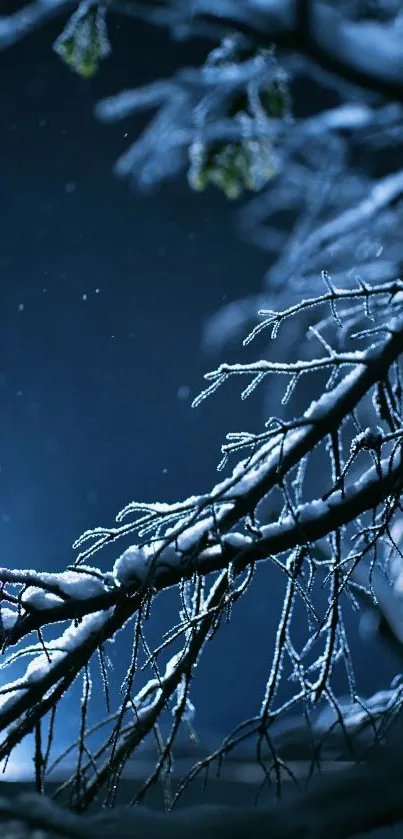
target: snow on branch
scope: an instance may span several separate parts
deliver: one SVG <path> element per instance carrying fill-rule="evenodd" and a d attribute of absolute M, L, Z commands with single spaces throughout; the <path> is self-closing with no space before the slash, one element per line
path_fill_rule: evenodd
<path fill-rule="evenodd" d="M 343 319 L 351 317 L 351 303 L 361 305 L 367 325 L 356 338 L 350 329 L 349 342 L 363 341 L 367 348 L 341 355 L 328 344 L 330 361 L 341 360 L 335 367 L 339 381 L 335 381 L 295 420 L 270 419 L 267 430 L 258 436 L 241 432 L 223 447 L 225 457 L 243 447 L 251 453 L 207 493 L 173 504 L 130 503 L 118 516 L 117 527 L 87 531 L 75 544 L 81 551 L 74 566 L 59 574 L 0 569 L 1 599 L 7 604 L 2 627 L 3 651 L 36 630 L 39 642 L 6 658 L 2 667 L 14 667 L 24 653 L 31 659 L 22 675 L 0 688 L 0 726 L 5 733 L 0 748 L 0 760 L 29 733 L 38 728 L 81 672 L 88 682 L 93 655 L 98 651 L 104 663 L 104 647 L 129 620 L 134 624 L 134 652 L 143 644 L 143 616 L 151 610 L 154 594 L 176 584 L 181 588 L 183 604 L 179 622 L 156 650 L 147 652 L 147 663 L 155 673 L 135 694 L 132 688 L 138 652 L 134 655 L 125 680 L 123 702 L 105 722 L 108 732 L 103 743 L 90 751 L 87 720 L 89 694 L 82 704 L 76 770 L 60 789 L 72 789 L 72 807 L 84 811 L 112 776 L 117 784 L 123 766 L 145 736 L 154 729 L 168 705 L 173 709 L 172 729 L 146 788 L 164 775 L 181 721 L 189 714 L 192 674 L 207 639 L 215 634 L 222 616 L 244 594 L 262 562 L 273 562 L 284 576 L 286 595 L 273 659 L 260 714 L 226 740 L 211 761 L 254 735 L 260 752 L 263 739 L 285 710 L 303 702 L 314 707 L 322 693 L 329 694 L 334 663 L 343 657 L 352 681 L 341 601 L 343 593 L 372 592 L 371 581 L 357 581 L 356 569 L 365 557 L 372 563 L 379 542 L 389 539 L 403 487 L 402 440 L 398 391 L 400 358 L 403 344 L 403 321 L 400 282 L 390 285 L 326 291 L 322 296 L 272 316 L 278 322 L 327 306 L 338 330 L 343 331 Z M 303 491 L 304 469 L 317 446 L 323 446 L 328 465 L 321 495 L 308 501 Z M 104 546 L 136 533 L 139 541 L 122 551 L 109 572 L 83 564 Z M 307 614 L 307 635 L 300 651 L 292 645 L 289 633 L 295 600 L 300 599 Z M 276 707 L 275 696 L 284 658 L 290 661 L 298 687 L 286 703 Z M 320 616 L 312 600 L 312 582 L 324 576 L 328 586 L 328 609 Z M 272 524 L 260 520 L 260 505 L 269 503 L 273 493 L 283 497 L 282 510 L 272 509 Z M 58 638 L 46 642 L 42 634 L 47 624 L 70 620 L 70 624 Z M 38 785 L 43 786 L 51 746 L 37 759 Z M 299 367 L 273 363 L 269 371 L 294 377 Z M 308 651 L 317 649 L 317 673 L 303 663 Z M 360 415 L 368 416 L 368 396 L 372 396 L 372 421 L 367 429 L 360 427 Z M 160 670 L 161 654 L 179 642 L 180 648 Z M 280 765 L 272 754 L 266 771 L 278 773 Z M 237 365 L 236 372 L 251 374 L 250 366 Z M 317 361 L 311 358 L 311 374 L 316 376 Z M 360 457 L 361 469 L 358 477 L 354 466 Z M 107 691 L 105 662 L 101 667 Z M 344 362 L 353 368 L 344 374 Z"/>

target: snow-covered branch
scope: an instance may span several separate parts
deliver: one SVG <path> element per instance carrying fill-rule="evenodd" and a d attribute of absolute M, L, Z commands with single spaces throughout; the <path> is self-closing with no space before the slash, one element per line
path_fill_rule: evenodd
<path fill-rule="evenodd" d="M 344 4 L 311 0 L 303 5 L 304 11 L 301 16 L 296 0 L 274 0 L 268 3 L 252 0 L 242 3 L 232 0 L 168 0 L 164 3 L 132 2 L 119 2 L 117 8 L 124 13 L 142 18 L 163 26 L 169 26 L 176 36 L 182 38 L 198 34 L 208 34 L 222 37 L 225 33 L 237 31 L 258 42 L 274 43 L 284 49 L 292 49 L 315 59 L 317 63 L 349 80 L 360 81 L 376 89 L 398 92 L 403 90 L 403 56 L 401 35 L 402 25 L 401 15 L 394 11 L 387 20 L 363 19 L 357 4 L 350 4 L 353 11 L 357 7 L 357 15 L 351 18 Z"/>
<path fill-rule="evenodd" d="M 142 617 L 156 592 L 177 585 L 181 586 L 185 605 L 179 624 L 149 659 L 155 666 L 162 651 L 180 640 L 183 646 L 162 671 L 133 696 L 132 683 L 135 669 L 129 668 L 124 701 L 111 719 L 113 731 L 92 755 L 88 750 L 85 722 L 87 701 L 83 704 L 78 769 L 67 783 L 75 788 L 74 807 L 84 810 L 113 773 L 118 777 L 126 760 L 155 724 L 176 693 L 180 712 L 174 724 L 166 753 L 155 771 L 160 776 L 177 732 L 178 721 L 187 704 L 193 670 L 207 638 L 215 631 L 222 615 L 247 589 L 255 568 L 263 561 L 274 562 L 282 571 L 292 600 L 301 598 L 310 618 L 306 650 L 326 638 L 327 651 L 316 682 L 301 667 L 301 656 L 286 639 L 293 609 L 284 612 L 284 639 L 279 638 L 275 654 L 280 662 L 286 654 L 295 665 L 300 688 L 293 700 L 311 701 L 328 686 L 335 660 L 343 653 L 345 640 L 339 600 L 342 594 L 358 585 L 355 570 L 363 556 L 370 556 L 378 541 L 389 534 L 403 486 L 402 435 L 398 421 L 400 408 L 392 394 L 403 344 L 400 282 L 387 286 L 359 287 L 358 292 L 333 289 L 316 300 L 301 301 L 300 314 L 327 305 L 339 329 L 352 301 L 366 307 L 373 300 L 362 336 L 368 348 L 339 356 L 323 338 L 330 357 L 344 361 L 334 367 L 339 378 L 294 421 L 272 420 L 262 435 L 239 434 L 223 451 L 251 448 L 250 456 L 238 463 L 230 475 L 205 494 L 174 504 L 129 504 L 118 516 L 118 527 L 87 532 L 76 542 L 79 549 L 92 542 L 79 556 L 76 565 L 58 574 L 0 569 L 1 596 L 8 606 L 1 609 L 4 650 L 36 630 L 40 642 L 7 658 L 2 667 L 13 666 L 22 654 L 33 657 L 23 675 L 0 689 L 0 727 L 7 732 L 0 747 L 0 759 L 37 726 L 68 689 L 78 674 L 88 669 L 92 658 L 131 619 L 135 624 L 136 645 L 140 642 Z M 294 478 L 316 447 L 326 444 L 330 466 L 321 496 L 309 501 L 301 497 L 302 478 Z M 109 572 L 82 564 L 103 546 L 137 532 L 141 542 L 124 550 Z M 306 562 L 316 576 L 326 571 L 330 580 L 328 611 L 321 618 L 312 604 L 309 582 L 305 584 L 302 572 Z M 370 394 L 373 398 L 373 410 L 378 424 L 358 432 L 348 444 L 342 428 L 348 423 L 359 424 L 359 412 Z M 273 492 L 283 495 L 283 508 L 269 525 L 260 519 L 260 505 L 269 501 Z M 253 730 L 269 729 L 280 712 L 265 701 Z M 41 632 L 47 624 L 69 620 L 73 621 L 58 638 L 45 643 Z M 280 314 L 270 313 L 276 324 L 299 316 L 296 306 Z M 270 372 L 295 375 L 299 366 L 272 363 Z M 322 540 L 338 532 L 339 537 L 327 557 L 322 551 Z M 357 478 L 354 469 L 357 456 L 369 459 Z M 316 372 L 317 362 L 313 359 L 302 368 L 305 375 Z M 282 670 L 277 664 L 270 678 L 275 686 Z M 222 747 L 224 754 L 240 740 L 237 736 Z M 77 789 L 77 774 L 87 776 L 83 789 Z M 134 711 L 134 719 L 122 725 L 128 710 Z M 251 373 L 250 365 L 236 367 L 237 372 Z M 207 589 L 210 574 L 218 572 L 218 576 Z M 105 753 L 112 736 L 113 755 Z M 332 617 L 335 605 L 339 616 L 336 625 Z M 353 370 L 343 375 L 346 360 Z M 221 370 L 221 378 L 233 369 L 229 367 Z M 19 588 L 18 596 L 9 589 Z"/>

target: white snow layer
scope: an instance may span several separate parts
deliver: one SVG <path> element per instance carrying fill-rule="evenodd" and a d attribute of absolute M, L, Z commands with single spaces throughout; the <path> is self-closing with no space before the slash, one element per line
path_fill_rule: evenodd
<path fill-rule="evenodd" d="M 113 578 L 123 587 L 127 587 L 134 583 L 141 583 L 145 580 L 153 559 L 159 550 L 160 552 L 156 558 L 157 567 L 165 567 L 163 566 L 175 567 L 180 561 L 180 554 L 178 554 L 172 544 L 168 544 L 163 549 L 164 541 L 158 540 L 149 545 L 141 546 L 133 545 L 126 549 L 123 553 L 115 562 L 113 568 Z"/>

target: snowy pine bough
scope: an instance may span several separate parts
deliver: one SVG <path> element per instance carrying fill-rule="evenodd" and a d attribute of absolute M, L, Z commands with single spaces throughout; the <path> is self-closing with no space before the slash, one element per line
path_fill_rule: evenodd
<path fill-rule="evenodd" d="M 8 17 L 0 17 L 0 47 L 5 48 L 56 14 L 70 9 L 73 15 L 54 47 L 71 69 L 90 77 L 109 52 L 108 19 L 113 13 L 141 18 L 169 28 L 177 39 L 200 34 L 216 42 L 203 67 L 182 69 L 175 77 L 119 94 L 98 104 L 97 115 L 104 121 L 119 120 L 148 107 L 157 112 L 138 141 L 123 152 L 115 170 L 145 189 L 186 171 L 191 188 L 214 186 L 233 198 L 256 192 L 239 216 L 242 234 L 267 250 L 269 264 L 262 293 L 228 305 L 212 317 L 205 331 L 206 346 L 218 350 L 242 335 L 245 356 L 236 363 L 221 363 L 206 375 L 206 387 L 194 401 L 195 409 L 233 377 L 238 377 L 242 400 L 259 387 L 268 394 L 261 430 L 230 431 L 222 447 L 221 476 L 206 492 L 175 503 L 128 503 L 113 526 L 92 528 L 76 541 L 77 559 L 62 573 L 0 568 L 2 669 L 19 668 L 19 676 L 0 686 L 0 760 L 6 761 L 16 746 L 33 733 L 36 788 L 42 794 L 55 757 L 52 747 L 59 705 L 78 678 L 83 682 L 77 740 L 68 751 L 76 757 L 73 772 L 61 785 L 77 814 L 86 811 L 99 796 L 111 807 L 126 763 L 149 734 L 158 742 L 155 766 L 136 798 L 142 800 L 153 783 L 163 782 L 167 808 L 173 808 L 187 784 L 248 741 L 253 743 L 263 785 L 293 776 L 286 760 L 293 740 L 309 745 L 313 769 L 327 748 L 368 758 L 383 743 L 402 705 L 402 678 L 365 701 L 355 680 L 345 622 L 346 609 L 375 611 L 381 638 L 401 651 L 403 647 L 402 608 L 403 550 L 402 497 L 403 209 L 403 105 L 403 18 L 398 2 L 259 2 L 255 0 L 168 0 L 164 2 L 75 2 L 39 0 Z M 210 754 L 198 761 L 174 789 L 170 779 L 178 733 L 184 726 L 193 738 L 192 680 L 196 666 L 203 666 L 203 651 L 266 563 L 274 564 L 284 577 L 284 603 L 267 605 L 278 610 L 278 629 L 261 705 Z M 356 809 L 331 824 L 334 837 L 402 818 L 401 807 L 383 799 L 369 817 L 364 807 L 370 775 L 347 776 L 346 787 L 357 777 Z M 177 622 L 154 649 L 147 645 L 145 619 L 152 618 L 155 596 L 175 587 L 181 597 Z M 109 689 L 108 645 L 127 625 L 132 625 L 132 648 L 126 649 L 127 673 L 118 698 Z M 99 678 L 105 694 L 106 718 L 90 726 L 91 688 Z M 301 79 L 316 85 L 317 110 L 298 101 Z M 331 835 L 325 803 L 318 796 L 316 835 Z M 343 664 L 349 701 L 338 699 L 333 686 L 334 672 Z M 307 723 L 279 734 L 276 725 L 289 711 Z M 299 828 L 284 815 L 269 835 L 290 835 Z M 402 773 L 392 761 L 390 793 L 398 800 Z M 305 635 L 295 637 L 292 615 L 305 613 Z M 115 551 L 112 567 L 104 568 L 102 548 Z M 280 679 L 288 678 L 289 697 L 278 700 Z M 148 670 L 149 679 L 138 689 L 138 671 Z M 337 795 L 344 778 L 339 775 L 332 788 Z"/>

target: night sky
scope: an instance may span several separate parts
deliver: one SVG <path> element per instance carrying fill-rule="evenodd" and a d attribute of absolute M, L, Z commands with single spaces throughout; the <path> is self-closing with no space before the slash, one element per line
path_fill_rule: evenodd
<path fill-rule="evenodd" d="M 93 115 L 98 99 L 172 73 L 182 64 L 200 64 L 208 51 L 207 43 L 176 44 L 166 33 L 135 22 L 113 20 L 111 27 L 113 54 L 93 80 L 81 80 L 65 67 L 51 49 L 64 21 L 52 23 L 0 56 L 1 171 L 0 292 L 0 563 L 6 567 L 61 570 L 75 559 L 71 542 L 89 527 L 113 524 L 116 513 L 131 500 L 172 501 L 207 490 L 219 479 L 215 470 L 226 431 L 259 430 L 262 408 L 259 394 L 241 405 L 238 387 L 224 389 L 193 411 L 189 403 L 203 386 L 203 374 L 223 359 L 206 357 L 201 348 L 202 323 L 224 303 L 261 290 L 268 257 L 236 236 L 233 205 L 212 190 L 202 195 L 193 194 L 182 177 L 145 196 L 112 175 L 113 163 L 138 134 L 149 115 L 112 126 L 101 125 Z M 233 623 L 211 644 L 195 688 L 199 701 L 196 725 L 223 733 L 245 716 L 257 711 L 271 654 L 273 635 L 281 609 L 279 580 L 263 575 L 259 597 L 250 595 L 239 603 Z M 377 684 L 366 682 L 368 688 L 385 684 L 385 673 L 393 675 L 397 667 L 382 655 Z M 217 675 L 228 690 L 211 693 Z M 100 553 L 94 560 L 106 569 L 108 560 Z M 243 361 L 241 346 L 236 358 Z"/>

